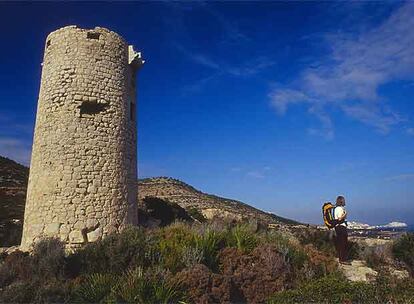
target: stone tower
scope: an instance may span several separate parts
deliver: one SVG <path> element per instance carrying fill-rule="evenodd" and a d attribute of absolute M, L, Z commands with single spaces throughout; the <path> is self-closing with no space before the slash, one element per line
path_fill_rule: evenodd
<path fill-rule="evenodd" d="M 32 154 L 21 248 L 27 249 L 40 238 L 47 236 L 58 237 L 70 247 L 75 247 L 82 243 L 94 241 L 119 230 L 129 224 L 137 224 L 137 177 L 135 76 L 138 69 L 144 62 L 141 58 L 141 54 L 136 52 L 117 34 L 104 28 L 97 27 L 90 30 L 67 26 L 51 33 L 46 40 Z"/>

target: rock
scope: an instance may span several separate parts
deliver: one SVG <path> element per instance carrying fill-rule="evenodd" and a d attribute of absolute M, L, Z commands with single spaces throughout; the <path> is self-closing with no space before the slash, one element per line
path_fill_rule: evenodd
<path fill-rule="evenodd" d="M 395 270 L 390 271 L 390 274 L 397 279 L 406 279 L 410 277 L 410 275 L 408 271 L 404 270 L 399 270 L 393 269 Z"/>
<path fill-rule="evenodd" d="M 364 262 L 360 260 L 353 260 L 350 265 L 339 264 L 339 268 L 343 273 L 348 280 L 355 282 L 371 282 L 375 280 L 378 274 L 378 272 L 367 266 L 366 266 Z"/>
<path fill-rule="evenodd" d="M 84 241 L 84 239 L 81 231 L 77 230 L 73 230 L 69 235 L 69 242 L 72 243 L 83 243 Z"/>
<path fill-rule="evenodd" d="M 212 219 L 216 217 L 234 220 L 239 221 L 241 221 L 243 217 L 242 216 L 242 215 L 217 208 L 209 208 L 205 209 L 202 209 L 201 211 L 204 217 L 208 219 Z"/>
<path fill-rule="evenodd" d="M 3 253 L 7 254 L 11 254 L 13 252 L 20 250 L 20 247 L 18 246 L 12 246 L 10 247 L 0 247 L 0 254 L 4 254 Z"/>
<path fill-rule="evenodd" d="M 94 242 L 100 239 L 101 239 L 102 235 L 102 230 L 101 228 L 97 228 L 97 229 L 88 233 L 87 234 L 87 238 L 88 242 Z"/>

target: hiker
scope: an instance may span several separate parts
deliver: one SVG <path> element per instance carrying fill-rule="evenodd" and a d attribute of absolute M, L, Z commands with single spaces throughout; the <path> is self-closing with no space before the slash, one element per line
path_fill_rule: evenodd
<path fill-rule="evenodd" d="M 335 240 L 335 245 L 338 255 L 339 261 L 341 264 L 345 264 L 349 265 L 351 264 L 348 259 L 348 247 L 349 249 L 348 240 L 347 223 L 346 221 L 347 213 L 345 209 L 345 198 L 342 196 L 338 196 L 336 200 L 336 205 L 334 209 L 334 219 L 336 223 L 335 227 L 334 227 L 336 235 Z"/>

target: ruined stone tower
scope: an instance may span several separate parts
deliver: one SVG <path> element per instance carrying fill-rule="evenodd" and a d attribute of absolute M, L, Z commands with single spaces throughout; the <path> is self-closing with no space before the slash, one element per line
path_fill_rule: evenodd
<path fill-rule="evenodd" d="M 41 237 L 49 236 L 58 237 L 70 247 L 76 246 L 81 243 L 94 241 L 112 232 L 119 231 L 128 224 L 137 224 L 137 182 L 135 75 L 137 70 L 143 63 L 140 53 L 136 53 L 117 33 L 98 27 L 92 30 L 81 29 L 74 26 L 68 26 L 53 32 L 46 39 L 41 83 L 38 104 L 22 240 L 22 248 L 28 248 Z"/>

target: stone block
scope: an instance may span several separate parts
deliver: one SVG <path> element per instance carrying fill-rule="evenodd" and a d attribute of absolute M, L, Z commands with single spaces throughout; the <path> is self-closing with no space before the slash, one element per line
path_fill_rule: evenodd
<path fill-rule="evenodd" d="M 101 239 L 102 235 L 102 230 L 101 228 L 97 228 L 97 229 L 92 231 L 88 233 L 87 234 L 87 238 L 88 242 L 94 242 L 100 239 Z"/>
<path fill-rule="evenodd" d="M 84 241 L 84 239 L 81 231 L 77 230 L 74 230 L 69 233 L 69 242 L 75 244 L 83 243 Z"/>
<path fill-rule="evenodd" d="M 49 223 L 51 224 L 47 224 L 44 231 L 46 235 L 51 236 L 55 236 L 59 234 L 59 230 L 61 225 L 60 223 Z"/>

